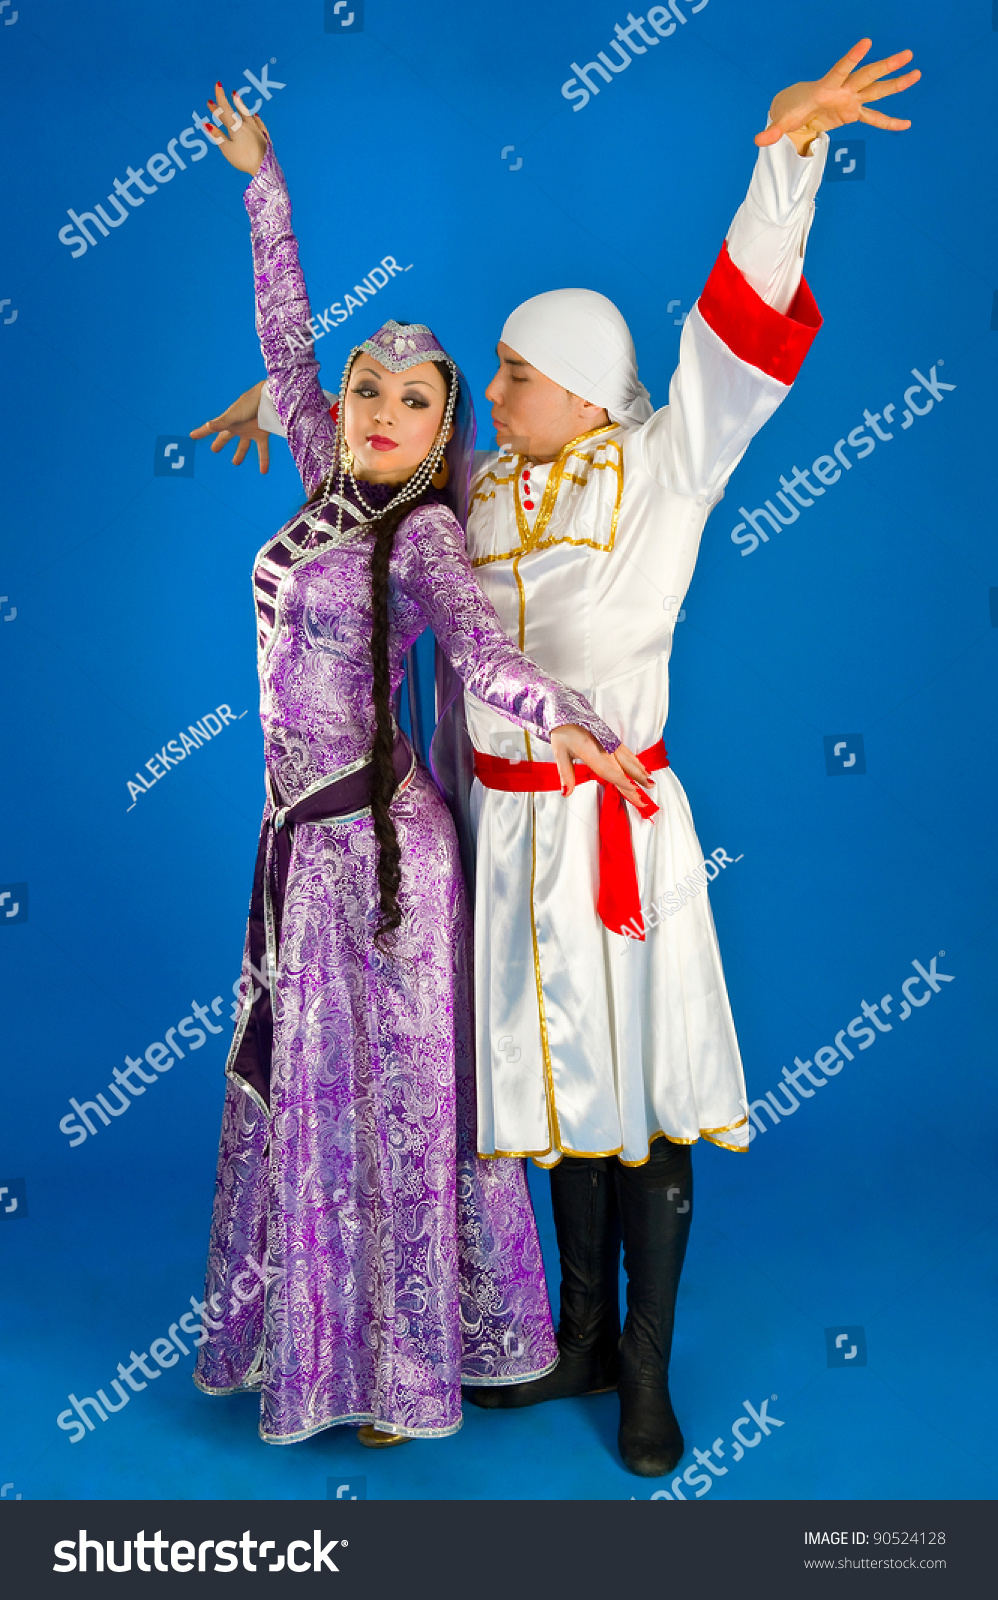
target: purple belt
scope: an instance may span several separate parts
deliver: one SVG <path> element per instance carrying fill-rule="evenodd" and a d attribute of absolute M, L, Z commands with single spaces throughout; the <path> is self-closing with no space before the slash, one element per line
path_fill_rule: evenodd
<path fill-rule="evenodd" d="M 312 823 L 344 817 L 368 807 L 371 802 L 372 765 L 369 759 L 356 770 L 340 778 L 334 779 L 290 806 L 281 806 L 276 782 L 269 770 L 267 776 L 268 788 L 274 807 L 270 820 L 275 842 L 273 875 L 271 884 L 275 926 L 279 951 L 280 929 L 291 858 L 294 826 L 299 823 Z M 393 749 L 393 766 L 397 785 L 410 774 L 414 759 L 412 750 L 404 734 L 398 729 Z"/>
<path fill-rule="evenodd" d="M 268 791 L 274 809 L 261 833 L 254 875 L 249 921 L 249 952 L 251 964 L 259 973 L 265 969 L 267 944 L 264 899 L 268 835 L 273 832 L 274 844 L 269 885 L 276 949 L 279 954 L 284 902 L 291 859 L 294 825 L 345 817 L 370 805 L 372 768 L 369 760 L 358 769 L 329 782 L 291 806 L 280 806 L 278 788 L 269 770 L 267 776 Z M 265 983 L 257 992 L 232 1069 L 253 1087 L 268 1106 L 274 1024 L 269 986 Z M 415 763 L 412 749 L 404 735 L 398 731 L 393 750 L 393 767 L 398 785 L 410 775 Z"/>

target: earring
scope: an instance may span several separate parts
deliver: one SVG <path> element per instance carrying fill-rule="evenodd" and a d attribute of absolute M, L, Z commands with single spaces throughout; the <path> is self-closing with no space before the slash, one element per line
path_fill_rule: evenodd
<path fill-rule="evenodd" d="M 354 454 L 346 442 L 344 437 L 341 446 L 341 459 L 343 468 L 346 473 L 352 474 L 354 470 L 355 462 Z"/>
<path fill-rule="evenodd" d="M 437 467 L 430 478 L 430 482 L 434 489 L 439 490 L 444 489 L 449 481 L 450 472 L 446 456 L 442 455 Z"/>

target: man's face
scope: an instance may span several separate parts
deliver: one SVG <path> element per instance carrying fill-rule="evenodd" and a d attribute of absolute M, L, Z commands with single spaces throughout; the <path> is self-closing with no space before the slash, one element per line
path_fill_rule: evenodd
<path fill-rule="evenodd" d="M 496 348 L 500 367 L 485 393 L 489 400 L 498 443 L 539 462 L 552 461 L 565 445 L 591 429 L 606 423 L 608 419 L 604 410 L 572 394 L 537 370 L 501 340 Z"/>

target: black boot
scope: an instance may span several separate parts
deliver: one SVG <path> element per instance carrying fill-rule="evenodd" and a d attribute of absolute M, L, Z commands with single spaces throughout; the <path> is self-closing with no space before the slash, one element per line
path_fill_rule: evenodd
<path fill-rule="evenodd" d="M 623 1236 L 628 1308 L 619 1353 L 619 1389 L 621 1416 L 618 1444 L 623 1463 L 632 1473 L 649 1477 L 662 1476 L 675 1469 L 684 1451 L 683 1437 L 669 1398 L 668 1381 L 676 1298 L 692 1216 L 692 1167 L 690 1146 L 671 1144 L 663 1136 L 652 1143 L 649 1162 L 636 1168 L 617 1164 L 616 1181 Z"/>
<path fill-rule="evenodd" d="M 551 1400 L 602 1392 L 616 1387 L 619 1310 L 620 1231 L 613 1166 L 617 1163 L 605 1158 L 565 1158 L 551 1171 L 552 1203 L 561 1264 L 560 1323 L 557 1336 L 560 1356 L 558 1366 L 541 1378 L 512 1385 L 464 1389 L 464 1397 L 480 1407 L 496 1409 L 517 1408 Z"/>

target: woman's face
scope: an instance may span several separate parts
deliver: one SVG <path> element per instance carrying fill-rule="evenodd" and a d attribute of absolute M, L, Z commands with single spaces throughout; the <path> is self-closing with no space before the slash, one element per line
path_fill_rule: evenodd
<path fill-rule="evenodd" d="M 429 453 L 438 435 L 448 395 L 445 380 L 432 361 L 417 365 L 400 374 L 393 374 L 363 350 L 355 360 L 347 388 L 344 425 L 347 443 L 355 458 L 355 476 L 369 481 L 393 483 L 408 480 Z"/>

